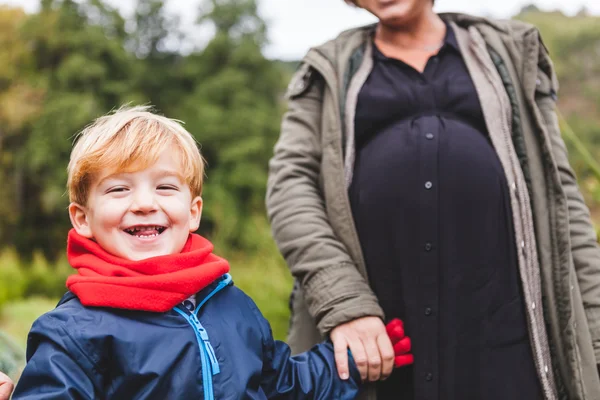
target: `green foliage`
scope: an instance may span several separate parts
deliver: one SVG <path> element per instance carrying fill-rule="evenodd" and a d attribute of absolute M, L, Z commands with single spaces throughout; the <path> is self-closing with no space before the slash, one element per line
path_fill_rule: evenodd
<path fill-rule="evenodd" d="M 30 259 L 34 250 L 39 250 L 53 260 L 62 252 L 65 234 L 69 224 L 64 212 L 69 200 L 64 196 L 65 174 L 73 135 L 94 118 L 135 95 L 136 91 L 131 83 L 136 71 L 136 57 L 125 50 L 122 36 L 124 20 L 96 1 L 77 3 L 70 1 L 45 1 L 41 12 L 30 16 L 15 28 L 19 42 L 15 45 L 32 50 L 16 57 L 14 64 L 20 67 L 20 75 L 23 85 L 38 92 L 37 101 L 20 123 L 13 123 L 15 140 L 5 142 L 0 151 L 8 166 L 3 170 L 5 179 L 14 182 L 0 209 L 5 209 L 11 214 L 0 231 L 12 233 L 8 238 L 0 234 L 3 244 L 13 244 L 21 256 Z"/>
<path fill-rule="evenodd" d="M 269 227 L 264 217 L 257 217 L 253 218 L 253 231 L 247 233 L 253 235 L 262 242 L 256 245 L 259 249 L 252 257 L 248 257 L 246 253 L 234 253 L 229 255 L 234 283 L 243 290 L 254 300 L 261 311 L 269 321 L 276 339 L 285 340 L 289 324 L 289 310 L 288 303 L 293 281 L 288 269 L 282 257 L 278 256 L 278 252 L 274 243 L 269 234 Z"/>
<path fill-rule="evenodd" d="M 40 252 L 33 254 L 31 261 L 24 263 L 13 249 L 6 249 L 0 255 L 0 264 L 2 267 L 2 278 L 0 281 L 0 311 L 6 303 L 13 302 L 24 297 L 33 296 L 44 296 L 53 298 L 62 296 L 66 291 L 65 281 L 68 276 L 73 273 L 73 270 L 67 262 L 65 257 L 61 257 L 56 263 L 49 263 Z"/>
<path fill-rule="evenodd" d="M 59 299 L 52 299 L 37 297 L 31 297 L 26 299 L 13 302 L 0 309 L 0 326 L 2 329 L 0 332 L 0 370 L 8 374 L 15 382 L 25 364 L 25 352 L 27 335 L 34 321 L 42 314 L 54 308 Z"/>
<path fill-rule="evenodd" d="M 0 371 L 5 373 L 14 380 L 16 380 L 20 371 L 25 365 L 25 359 L 24 345 L 19 344 L 10 336 L 0 331 Z M 22 337 L 26 337 L 26 335 Z"/>
<path fill-rule="evenodd" d="M 584 11 L 573 17 L 568 17 L 559 12 L 545 13 L 533 8 L 525 8 L 518 17 L 537 26 L 554 62 L 560 84 L 559 100 L 558 106 L 564 116 L 561 120 L 561 126 L 565 140 L 569 149 L 571 163 L 580 179 L 587 199 L 593 208 L 600 207 L 600 200 L 597 193 L 597 183 L 600 179 L 600 168 L 597 162 L 600 158 L 600 17 L 587 15 Z M 584 190 L 591 187 L 591 192 Z"/>
<path fill-rule="evenodd" d="M 279 120 L 282 113 L 277 99 L 283 88 L 282 74 L 272 63 L 263 58 L 255 42 L 244 38 L 236 40 L 217 34 L 215 40 L 208 45 L 201 57 L 189 60 L 190 63 L 201 63 L 202 67 L 190 94 L 178 109 L 173 109 L 171 114 L 185 122 L 202 146 L 202 151 L 208 165 L 204 197 L 206 206 L 202 232 L 210 235 L 221 244 L 227 243 L 230 248 L 255 250 L 254 235 L 245 235 L 254 215 L 263 213 L 264 195 L 266 188 L 267 163 L 279 131 Z"/>
<path fill-rule="evenodd" d="M 24 365 L 24 351 L 27 334 L 33 321 L 56 304 L 56 300 L 38 299 L 31 297 L 25 301 L 20 299 L 29 296 L 45 296 L 49 298 L 56 298 L 64 294 L 66 277 L 73 271 L 63 258 L 56 266 L 51 266 L 40 253 L 33 254 L 31 263 L 24 264 L 13 249 L 6 249 L 0 253 L 0 261 L 2 276 L 0 283 L 0 370 L 6 373 L 14 379 L 18 376 L 20 370 Z"/>
<path fill-rule="evenodd" d="M 21 298 L 25 292 L 26 280 L 25 275 L 18 256 L 14 250 L 8 249 L 1 253 L 0 254 L 0 265 L 2 265 L 2 278 L 0 281 L 0 311 L 7 302 L 14 301 Z"/>
<path fill-rule="evenodd" d="M 31 264 L 26 267 L 26 283 L 24 291 L 25 297 L 32 296 L 44 296 L 49 298 L 60 297 L 67 291 L 66 286 L 66 280 L 69 275 L 73 274 L 73 270 L 66 260 L 66 257 L 62 257 L 56 262 L 52 264 L 47 261 L 40 253 L 35 254 Z"/>

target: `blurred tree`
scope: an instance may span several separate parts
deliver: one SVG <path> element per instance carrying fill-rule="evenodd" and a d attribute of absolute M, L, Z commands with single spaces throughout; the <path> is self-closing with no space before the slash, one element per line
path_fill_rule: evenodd
<path fill-rule="evenodd" d="M 34 249 L 41 249 L 50 259 L 62 252 L 68 223 L 65 212 L 68 201 L 65 195 L 66 167 L 74 134 L 98 115 L 129 99 L 136 99 L 131 77 L 136 73 L 135 58 L 124 49 L 124 21 L 117 12 L 108 8 L 96 0 L 77 2 L 70 0 L 43 0 L 40 13 L 30 16 L 20 30 L 20 38 L 31 59 L 26 61 L 30 71 L 25 77 L 29 84 L 44 94 L 42 102 L 38 104 L 35 115 L 21 131 L 21 140 L 11 150 L 16 192 L 17 206 L 13 211 L 13 217 L 8 226 L 2 227 L 12 232 L 11 242 L 22 256 L 31 257 Z M 22 68 L 23 61 L 15 65 Z"/>
<path fill-rule="evenodd" d="M 179 103 L 186 91 L 186 87 L 183 83 L 180 70 L 184 56 L 180 51 L 185 35 L 180 29 L 180 17 L 166 12 L 164 1 L 160 0 L 138 0 L 133 18 L 128 25 L 128 38 L 125 45 L 127 50 L 135 54 L 138 60 L 138 73 L 133 77 L 135 86 L 143 95 L 145 102 L 149 102 L 161 110 L 167 110 L 175 104 Z"/>
<path fill-rule="evenodd" d="M 267 164 L 272 152 L 272 147 L 278 135 L 281 112 L 280 97 L 285 84 L 281 68 L 262 55 L 266 29 L 264 22 L 258 15 L 256 0 L 211 0 L 202 3 L 198 24 L 211 24 L 215 32 L 214 37 L 203 51 L 186 58 L 184 68 L 186 75 L 193 74 L 191 94 L 184 99 L 180 108 L 171 110 L 171 114 L 185 121 L 191 131 L 202 145 L 203 154 L 208 163 L 206 187 L 204 197 L 206 208 L 201 230 L 206 233 L 211 232 L 213 240 L 231 247 L 249 250 L 260 244 L 253 218 L 258 213 L 264 218 L 264 195 L 266 187 Z"/>
<path fill-rule="evenodd" d="M 3 185 L 3 194 L 0 198 L 0 245 L 12 241 L 19 218 L 23 194 L 24 166 L 17 162 L 18 150 L 23 149 L 27 136 L 27 131 L 32 121 L 41 111 L 44 93 L 43 88 L 38 87 L 29 79 L 32 73 L 32 67 L 33 59 L 29 53 L 27 43 L 21 38 L 20 29 L 27 19 L 26 13 L 19 9 L 0 7 L 0 181 Z"/>
<path fill-rule="evenodd" d="M 540 12 L 539 8 L 536 5 L 532 3 L 522 7 L 519 14 L 522 15 L 528 13 L 536 13 Z"/>

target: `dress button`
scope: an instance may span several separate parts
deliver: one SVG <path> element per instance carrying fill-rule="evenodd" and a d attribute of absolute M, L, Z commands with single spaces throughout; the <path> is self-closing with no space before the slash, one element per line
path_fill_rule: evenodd
<path fill-rule="evenodd" d="M 426 139 L 431 140 L 435 137 L 434 136 L 432 133 L 428 133 L 425 135 Z"/>
<path fill-rule="evenodd" d="M 432 381 L 433 379 L 433 374 L 431 373 L 427 373 L 425 377 L 426 381 Z"/>
<path fill-rule="evenodd" d="M 433 185 L 432 182 L 428 181 L 425 184 L 425 188 L 428 190 L 432 188 Z"/>
<path fill-rule="evenodd" d="M 425 315 L 427 316 L 431 316 L 433 312 L 431 308 L 430 307 L 426 307 L 425 310 Z"/>
<path fill-rule="evenodd" d="M 429 243 L 429 242 L 425 244 L 425 249 L 428 253 L 429 252 L 431 251 L 433 247 L 431 243 Z"/>

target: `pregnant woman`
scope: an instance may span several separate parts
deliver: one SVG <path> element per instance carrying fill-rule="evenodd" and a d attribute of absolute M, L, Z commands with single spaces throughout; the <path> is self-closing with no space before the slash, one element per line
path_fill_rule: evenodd
<path fill-rule="evenodd" d="M 535 27 L 516 21 L 495 21 L 459 14 L 435 14 L 432 0 L 356 0 L 353 4 L 370 12 L 379 20 L 374 25 L 343 32 L 339 37 L 309 51 L 288 88 L 289 106 L 270 167 L 267 206 L 274 237 L 295 278 L 289 341 L 295 351 L 304 351 L 327 335 L 333 340 L 340 375 L 347 371 L 347 349 L 351 350 L 364 378 L 375 382 L 362 395 L 368 400 L 473 400 L 600 399 L 597 365 L 600 355 L 600 251 L 588 211 L 570 168 L 555 114 L 557 83 L 551 61 Z M 395 370 L 389 377 L 390 347 L 384 324 L 392 318 L 402 318 L 406 334 L 412 338 L 413 365 Z"/>

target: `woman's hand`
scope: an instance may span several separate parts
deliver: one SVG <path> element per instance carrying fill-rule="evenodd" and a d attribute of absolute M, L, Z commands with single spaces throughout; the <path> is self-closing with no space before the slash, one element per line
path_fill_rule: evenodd
<path fill-rule="evenodd" d="M 0 400 L 8 400 L 13 391 L 14 387 L 14 385 L 12 381 L 8 376 L 1 372 L 0 373 Z"/>
<path fill-rule="evenodd" d="M 349 348 L 360 373 L 362 380 L 375 381 L 388 378 L 394 368 L 394 350 L 383 321 L 378 317 L 363 317 L 338 326 L 331 331 L 330 337 L 333 343 L 338 373 L 341 379 L 349 379 L 348 354 L 347 349 Z"/>

